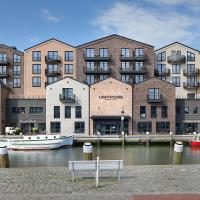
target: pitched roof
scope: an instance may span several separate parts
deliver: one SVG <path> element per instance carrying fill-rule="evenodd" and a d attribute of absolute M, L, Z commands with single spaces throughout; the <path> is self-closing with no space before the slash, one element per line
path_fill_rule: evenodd
<path fill-rule="evenodd" d="M 173 42 L 175 43 L 171 43 L 167 45 L 156 50 L 155 51 L 155 52 L 160 50 L 166 48 L 175 44 L 178 44 L 190 49 L 191 49 L 195 51 L 200 52 L 199 50 L 191 47 L 179 42 Z"/>
<path fill-rule="evenodd" d="M 149 47 L 154 48 L 154 46 L 141 42 L 125 37 L 120 35 L 114 34 L 111 35 L 97 39 L 83 44 L 76 46 L 76 48 L 80 48 L 91 44 L 92 43 L 97 43 L 101 40 L 108 40 L 112 38 L 116 38 L 124 40 L 128 40 L 129 42 L 140 43 Z"/>
<path fill-rule="evenodd" d="M 9 46 L 4 44 L 0 44 L 0 47 L 10 49 L 14 51 L 18 51 L 19 53 L 23 54 L 23 52 L 19 50 L 15 47 L 13 46 Z"/>
<path fill-rule="evenodd" d="M 51 38 L 49 39 L 37 44 L 26 49 L 23 51 L 26 51 L 30 49 L 38 46 L 53 40 L 64 44 L 72 47 L 75 48 L 75 47 L 69 44 L 59 40 L 55 38 Z"/>

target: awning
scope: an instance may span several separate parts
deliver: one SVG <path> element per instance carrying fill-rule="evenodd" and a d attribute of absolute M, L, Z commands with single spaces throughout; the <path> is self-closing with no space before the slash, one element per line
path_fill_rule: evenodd
<path fill-rule="evenodd" d="M 103 115 L 95 115 L 91 116 L 91 119 L 121 119 L 121 115 L 116 115 L 112 116 L 112 115 L 107 116 Z M 131 117 L 127 115 L 128 116 L 124 116 L 124 119 L 130 119 Z"/>

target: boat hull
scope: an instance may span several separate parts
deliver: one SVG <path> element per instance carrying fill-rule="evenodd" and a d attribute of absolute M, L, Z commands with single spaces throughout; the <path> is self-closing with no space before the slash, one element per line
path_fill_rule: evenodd
<path fill-rule="evenodd" d="M 200 141 L 190 141 L 190 146 L 193 147 L 200 147 Z"/>

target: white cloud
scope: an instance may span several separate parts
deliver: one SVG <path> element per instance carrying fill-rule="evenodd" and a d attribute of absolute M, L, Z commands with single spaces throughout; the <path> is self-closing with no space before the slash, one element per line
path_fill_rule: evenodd
<path fill-rule="evenodd" d="M 53 23 L 58 22 L 62 19 L 51 12 L 51 11 L 45 8 L 46 9 L 42 9 L 41 15 L 42 13 L 42 18 L 46 21 L 51 22 L 55 22 Z"/>
<path fill-rule="evenodd" d="M 107 35 L 115 33 L 123 35 L 139 41 L 148 43 L 153 45 L 157 48 L 172 42 L 179 41 L 188 44 L 192 44 L 192 42 L 200 36 L 200 31 L 197 27 L 199 26 L 200 20 L 199 18 L 195 18 L 191 16 L 187 15 L 183 13 L 173 12 L 163 13 L 158 10 L 150 10 L 143 7 L 139 7 L 133 4 L 118 2 L 111 7 L 105 10 L 98 15 L 93 24 L 100 29 L 101 34 Z"/>

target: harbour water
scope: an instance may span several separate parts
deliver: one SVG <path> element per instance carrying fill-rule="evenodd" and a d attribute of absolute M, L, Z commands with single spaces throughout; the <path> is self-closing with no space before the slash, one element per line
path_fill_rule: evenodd
<path fill-rule="evenodd" d="M 93 156 L 94 160 L 99 154 L 100 159 L 123 159 L 125 165 L 161 165 L 172 164 L 173 154 L 173 148 L 168 145 L 153 145 L 148 147 L 139 145 L 127 145 L 123 148 L 119 145 L 103 145 L 99 148 L 94 147 L 94 151 Z M 45 166 L 54 167 L 62 167 L 67 166 L 68 160 L 82 160 L 83 158 L 82 146 L 77 146 L 73 147 L 69 147 L 56 150 L 44 151 L 9 151 L 10 163 L 11 167 L 47 167 Z M 182 164 L 200 164 L 200 148 L 194 149 L 188 146 L 184 146 L 184 148 L 182 160 Z"/>

